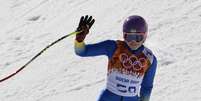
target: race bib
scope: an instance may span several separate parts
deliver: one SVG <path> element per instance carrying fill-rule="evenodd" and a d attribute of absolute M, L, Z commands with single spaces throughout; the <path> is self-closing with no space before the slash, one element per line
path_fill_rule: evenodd
<path fill-rule="evenodd" d="M 117 71 L 113 71 L 112 73 L 108 75 L 107 85 L 107 89 L 112 92 L 118 95 L 123 96 L 134 96 L 138 95 L 140 87 L 140 85 L 142 81 L 142 78 L 144 77 L 138 77 L 130 75 L 126 75 L 122 74 Z"/>

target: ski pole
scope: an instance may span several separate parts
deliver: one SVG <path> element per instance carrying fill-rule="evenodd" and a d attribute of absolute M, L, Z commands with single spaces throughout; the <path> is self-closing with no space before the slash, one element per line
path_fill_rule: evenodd
<path fill-rule="evenodd" d="M 2 79 L 0 79 L 0 83 L 12 77 L 21 71 L 26 67 L 28 66 L 26 65 L 28 65 L 33 61 L 44 52 L 49 48 L 60 41 L 72 35 L 75 35 L 80 33 L 82 31 L 78 32 L 73 32 L 66 35 L 53 42 L 47 46 L 37 54 L 30 60 L 20 68 L 14 73 L 11 74 Z"/>

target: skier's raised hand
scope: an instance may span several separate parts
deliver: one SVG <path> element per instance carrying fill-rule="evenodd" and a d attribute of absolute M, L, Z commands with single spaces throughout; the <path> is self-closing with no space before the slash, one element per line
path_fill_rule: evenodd
<path fill-rule="evenodd" d="M 82 32 L 76 35 L 76 39 L 78 42 L 82 42 L 85 38 L 86 36 L 89 32 L 89 30 L 94 23 L 95 22 L 95 18 L 94 20 L 91 15 L 89 18 L 87 14 L 86 16 L 82 16 L 80 19 L 79 25 L 78 26 L 76 30 L 76 31 L 80 31 Z"/>

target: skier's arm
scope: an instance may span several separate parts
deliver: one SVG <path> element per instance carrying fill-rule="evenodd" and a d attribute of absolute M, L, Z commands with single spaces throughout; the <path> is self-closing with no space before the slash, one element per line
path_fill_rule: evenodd
<path fill-rule="evenodd" d="M 83 40 L 83 42 L 78 42 L 76 39 L 75 42 L 74 46 L 75 50 L 75 53 L 80 56 L 86 57 L 87 56 L 93 56 L 102 55 L 106 55 L 110 58 L 111 57 L 113 53 L 116 48 L 116 42 L 112 40 L 108 40 L 94 44 L 90 44 L 86 45 Z"/>
<path fill-rule="evenodd" d="M 84 40 L 89 32 L 89 30 L 95 21 L 95 19 L 93 19 L 91 15 L 90 18 L 87 14 L 86 16 L 82 16 L 80 19 L 79 25 L 78 26 L 76 30 L 76 31 L 80 31 L 80 33 L 76 35 L 75 42 L 75 53 L 80 56 L 93 56 L 102 55 L 106 55 L 110 57 L 111 57 L 111 55 L 116 46 L 116 42 L 115 41 L 111 41 L 109 40 L 105 41 L 95 44 L 93 44 L 85 45 Z"/>
<path fill-rule="evenodd" d="M 153 86 L 153 83 L 156 70 L 157 64 L 157 60 L 155 56 L 154 55 L 154 59 L 153 62 L 151 66 L 146 73 L 142 82 L 141 87 L 140 94 L 140 98 L 141 100 L 139 101 L 149 101 L 149 100 Z"/>

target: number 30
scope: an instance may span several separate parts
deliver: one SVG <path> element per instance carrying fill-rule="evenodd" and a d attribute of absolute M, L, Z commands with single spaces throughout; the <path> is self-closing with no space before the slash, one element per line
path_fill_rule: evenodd
<path fill-rule="evenodd" d="M 119 91 L 123 93 L 127 93 L 127 92 L 131 93 L 135 93 L 136 91 L 136 87 L 134 86 L 129 86 L 128 89 L 125 85 L 119 84 L 117 84 L 118 91 Z"/>

